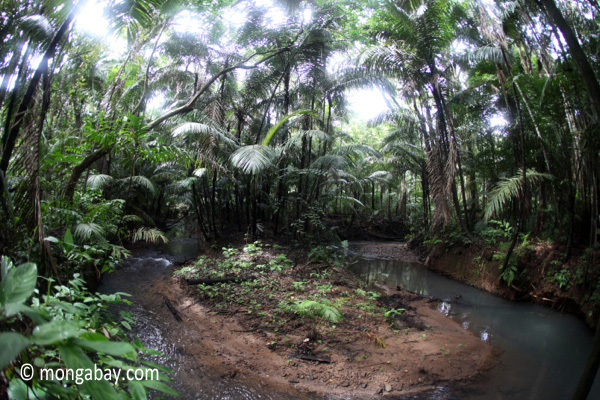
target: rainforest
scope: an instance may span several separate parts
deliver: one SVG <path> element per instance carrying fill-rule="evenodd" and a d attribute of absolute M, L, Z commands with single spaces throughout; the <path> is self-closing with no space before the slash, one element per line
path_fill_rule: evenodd
<path fill-rule="evenodd" d="M 0 399 L 292 398 L 513 399 L 591 399 L 599 395 L 600 321 L 600 4 L 593 0 L 4 0 L 0 3 Z"/>

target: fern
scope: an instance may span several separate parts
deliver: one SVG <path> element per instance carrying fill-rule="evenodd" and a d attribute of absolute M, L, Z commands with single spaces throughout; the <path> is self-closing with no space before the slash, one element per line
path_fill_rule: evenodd
<path fill-rule="evenodd" d="M 340 311 L 336 308 L 330 305 L 325 303 L 321 303 L 313 300 L 303 300 L 303 301 L 295 303 L 300 312 L 313 317 L 316 315 L 324 319 L 326 319 L 332 322 L 338 322 L 342 320 L 342 315 Z"/>

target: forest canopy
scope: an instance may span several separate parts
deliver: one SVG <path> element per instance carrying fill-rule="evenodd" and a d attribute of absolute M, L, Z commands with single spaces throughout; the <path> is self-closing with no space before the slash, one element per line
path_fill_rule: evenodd
<path fill-rule="evenodd" d="M 506 258 L 507 264 L 520 234 L 530 233 L 565 245 L 568 259 L 574 246 L 596 248 L 598 232 L 598 151 L 597 116 L 600 111 L 600 92 L 596 77 L 598 4 L 594 1 L 521 0 L 517 1 L 217 1 L 128 0 L 103 2 L 37 1 L 5 1 L 1 13 L 0 95 L 2 151 L 0 162 L 2 252 L 18 260 L 36 259 L 52 274 L 83 255 L 60 251 L 63 244 L 85 245 L 96 255 L 93 267 L 102 273 L 128 252 L 122 244 L 134 240 L 160 241 L 174 224 L 183 221 L 206 242 L 224 235 L 231 226 L 255 238 L 265 231 L 295 238 L 335 240 L 354 226 L 376 218 L 400 228 L 393 234 L 433 236 L 432 232 L 457 232 L 470 242 L 489 225 L 504 226 L 513 240 Z M 350 93 L 375 93 L 385 107 L 367 123 L 351 111 Z"/>
<path fill-rule="evenodd" d="M 308 247 L 371 234 L 379 238 L 415 240 L 420 244 L 494 246 L 494 260 L 501 261 L 500 280 L 513 289 L 528 275 L 517 259 L 533 238 L 556 247 L 560 267 L 576 256 L 577 266 L 555 268 L 547 279 L 561 289 L 581 284 L 590 303 L 600 304 L 598 256 L 600 163 L 599 6 L 597 0 L 180 0 L 3 0 L 0 12 L 0 251 L 2 258 L 1 327 L 19 327 L 0 338 L 15 350 L 0 361 L 3 369 L 25 347 L 55 345 L 53 356 L 88 364 L 84 351 L 103 349 L 109 355 L 126 356 L 133 364 L 142 346 L 97 345 L 105 339 L 92 334 L 108 323 L 90 317 L 118 298 L 90 297 L 83 286 L 114 270 L 136 241 L 163 243 L 176 229 L 210 244 L 238 233 L 253 241 L 266 235 Z M 66 288 L 95 305 L 81 310 L 68 309 Z M 50 322 L 64 307 L 87 323 Z M 48 341 L 37 336 L 35 328 L 66 333 Z M 114 393 L 111 387 L 87 387 L 85 394 Z M 128 390 L 145 394 L 145 388 L 135 385 Z M 56 394 L 64 389 L 54 386 L 43 390 Z M 60 307 L 47 300 L 66 298 Z M 83 325 L 90 335 L 80 339 Z"/>

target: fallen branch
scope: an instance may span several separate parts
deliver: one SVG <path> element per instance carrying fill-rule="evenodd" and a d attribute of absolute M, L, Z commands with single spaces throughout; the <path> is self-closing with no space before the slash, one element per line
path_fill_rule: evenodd
<path fill-rule="evenodd" d="M 237 283 L 250 280 L 254 280 L 258 279 L 254 276 L 243 276 L 241 277 L 215 278 L 211 279 L 186 279 L 186 282 L 191 285 L 196 285 L 200 284 L 211 285 L 219 283 Z"/>
<path fill-rule="evenodd" d="M 179 313 L 166 296 L 164 296 L 164 302 L 175 318 L 178 322 L 181 322 L 182 320 L 181 315 L 180 317 Z"/>
<path fill-rule="evenodd" d="M 288 356 L 288 358 L 295 358 L 308 361 L 315 361 L 323 363 L 331 363 L 331 361 L 330 357 L 323 357 L 293 353 Z"/>

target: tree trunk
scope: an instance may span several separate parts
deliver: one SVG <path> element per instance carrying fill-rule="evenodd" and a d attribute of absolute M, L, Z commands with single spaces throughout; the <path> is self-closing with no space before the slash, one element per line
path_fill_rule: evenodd
<path fill-rule="evenodd" d="M 570 53 L 575 61 L 585 83 L 585 87 L 591 100 L 592 108 L 596 117 L 600 117 L 600 85 L 597 80 L 594 71 L 577 38 L 571 27 L 565 19 L 562 13 L 556 4 L 554 0 L 537 0 L 543 5 L 549 18 L 559 29 L 568 45 Z"/>

